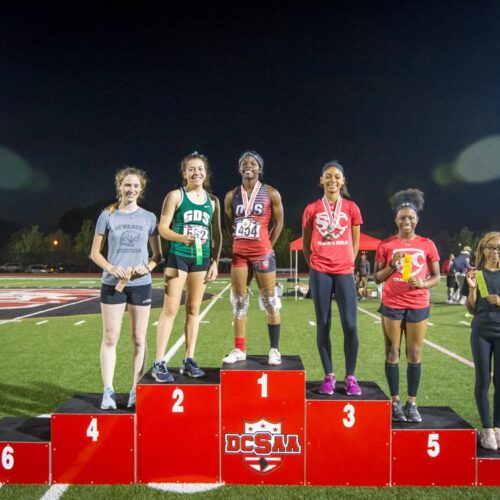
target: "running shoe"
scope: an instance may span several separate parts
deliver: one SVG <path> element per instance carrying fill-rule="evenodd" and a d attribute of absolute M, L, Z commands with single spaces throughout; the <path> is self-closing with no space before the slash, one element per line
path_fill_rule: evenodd
<path fill-rule="evenodd" d="M 404 409 L 406 416 L 408 422 L 421 422 L 422 418 L 418 410 L 417 406 L 415 402 L 407 401 Z"/>
<path fill-rule="evenodd" d="M 327 395 L 331 395 L 335 392 L 336 379 L 334 375 L 326 375 L 323 382 L 320 387 L 319 389 L 319 393 Z"/>
<path fill-rule="evenodd" d="M 399 422 L 406 422 L 407 418 L 402 404 L 401 401 L 392 401 L 392 421 Z"/>
<path fill-rule="evenodd" d="M 162 382 L 170 383 L 174 381 L 173 376 L 169 372 L 166 365 L 165 361 L 159 361 L 154 363 L 152 370 L 152 375 L 154 379 L 158 382 Z"/>
<path fill-rule="evenodd" d="M 281 355 L 278 349 L 276 348 L 271 348 L 268 354 L 268 364 L 273 366 L 277 366 L 281 364 Z"/>
<path fill-rule="evenodd" d="M 481 447 L 487 449 L 496 451 L 497 449 L 498 451 L 498 445 L 494 430 L 492 429 L 485 429 L 481 432 L 480 443 Z"/>
<path fill-rule="evenodd" d="M 101 404 L 101 409 L 105 410 L 116 409 L 116 402 L 115 393 L 113 389 L 114 388 L 109 387 L 104 390 L 104 391 Z"/>
<path fill-rule="evenodd" d="M 495 428 L 494 430 L 495 436 L 499 450 L 500 448 L 500 428 Z"/>
<path fill-rule="evenodd" d="M 345 377 L 344 381 L 347 395 L 356 396 L 362 395 L 361 394 L 361 389 L 358 384 L 356 377 L 354 375 L 350 375 Z"/>
<path fill-rule="evenodd" d="M 244 361 L 246 358 L 246 352 L 242 351 L 238 348 L 234 348 L 228 355 L 223 358 L 222 362 L 226 364 L 233 364 L 237 362 L 238 361 Z"/>
<path fill-rule="evenodd" d="M 188 376 L 194 378 L 200 378 L 205 376 L 205 372 L 199 368 L 197 364 L 193 358 L 186 358 L 183 362 L 183 364 L 179 371 L 180 373 Z"/>
<path fill-rule="evenodd" d="M 131 408 L 135 406 L 136 404 L 136 391 L 135 387 L 130 391 L 127 403 L 127 408 Z"/>

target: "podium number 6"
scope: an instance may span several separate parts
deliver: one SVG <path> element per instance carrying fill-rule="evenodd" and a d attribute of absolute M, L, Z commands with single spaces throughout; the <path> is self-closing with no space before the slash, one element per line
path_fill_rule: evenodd
<path fill-rule="evenodd" d="M 355 424 L 355 409 L 353 405 L 351 404 L 347 404 L 344 408 L 343 410 L 346 414 L 346 418 L 343 419 L 343 423 L 345 427 L 350 428 Z"/>
<path fill-rule="evenodd" d="M 172 399 L 176 400 L 172 407 L 172 412 L 175 413 L 182 413 L 184 412 L 184 408 L 182 404 L 184 397 L 183 391 L 178 388 L 173 391 L 172 395 Z"/>
<path fill-rule="evenodd" d="M 430 433 L 428 437 L 428 446 L 427 453 L 430 457 L 434 458 L 438 456 L 440 453 L 439 434 L 435 433 Z"/>
<path fill-rule="evenodd" d="M 3 450 L 2 451 L 1 459 L 2 467 L 6 470 L 10 470 L 13 468 L 14 464 L 14 449 L 10 446 L 5 446 Z"/>
<path fill-rule="evenodd" d="M 97 442 L 99 434 L 97 424 L 97 418 L 92 418 L 86 432 L 86 436 L 92 439 L 93 442 Z"/>
<path fill-rule="evenodd" d="M 264 373 L 257 381 L 260 386 L 261 384 L 261 396 L 262 398 L 266 398 L 268 397 L 268 393 L 267 389 L 268 389 L 267 383 L 268 377 L 266 373 Z"/>

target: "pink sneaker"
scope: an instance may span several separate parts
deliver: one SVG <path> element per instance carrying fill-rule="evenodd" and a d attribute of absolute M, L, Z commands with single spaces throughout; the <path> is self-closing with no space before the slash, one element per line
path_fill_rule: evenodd
<path fill-rule="evenodd" d="M 348 395 L 357 396 L 361 395 L 361 389 L 358 384 L 355 376 L 354 375 L 350 375 L 345 378 L 344 383 L 345 381 L 346 394 Z"/>
<path fill-rule="evenodd" d="M 326 375 L 323 382 L 320 387 L 319 392 L 319 393 L 327 395 L 331 395 L 334 394 L 336 381 L 335 376 L 331 375 Z"/>

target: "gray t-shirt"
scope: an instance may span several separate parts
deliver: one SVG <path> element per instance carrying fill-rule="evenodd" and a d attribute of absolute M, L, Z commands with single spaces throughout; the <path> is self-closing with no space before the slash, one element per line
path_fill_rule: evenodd
<path fill-rule="evenodd" d="M 154 214 L 139 207 L 139 208 L 130 214 L 117 209 L 112 215 L 107 209 L 102 212 L 97 221 L 95 233 L 107 236 L 108 250 L 107 260 L 112 264 L 121 266 L 125 268 L 137 266 L 141 264 L 145 265 L 149 262 L 148 243 L 149 237 L 157 234 L 157 220 Z M 151 284 L 151 273 L 146 275 L 130 280 L 127 286 L 136 286 Z M 115 286 L 119 280 L 103 269 L 102 282 L 105 284 Z"/>

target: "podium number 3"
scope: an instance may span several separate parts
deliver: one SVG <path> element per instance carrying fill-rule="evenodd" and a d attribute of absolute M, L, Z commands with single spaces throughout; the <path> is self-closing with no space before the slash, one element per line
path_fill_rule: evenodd
<path fill-rule="evenodd" d="M 264 373 L 257 381 L 260 386 L 261 384 L 261 397 L 263 398 L 267 398 L 268 396 L 268 387 L 267 380 L 268 382 L 268 377 L 266 373 Z"/>
<path fill-rule="evenodd" d="M 438 456 L 440 453 L 439 434 L 435 433 L 430 433 L 428 437 L 428 444 L 427 453 L 430 457 L 434 458 Z"/>
<path fill-rule="evenodd" d="M 346 418 L 343 419 L 343 423 L 345 427 L 350 428 L 355 424 L 355 409 L 353 405 L 351 404 L 346 404 L 346 405 L 343 410 L 344 413 L 346 413 Z"/>
<path fill-rule="evenodd" d="M 99 433 L 97 425 L 97 418 L 92 418 L 86 432 L 86 436 L 92 439 L 93 442 L 97 442 L 99 434 Z"/>
<path fill-rule="evenodd" d="M 178 388 L 173 391 L 172 395 L 172 399 L 176 400 L 172 407 L 172 412 L 175 413 L 182 413 L 184 412 L 184 408 L 182 404 L 184 397 L 183 391 Z"/>
<path fill-rule="evenodd" d="M 7 445 L 2 451 L 1 458 L 2 467 L 6 470 L 10 470 L 13 468 L 14 464 L 14 450 L 11 446 Z"/>

